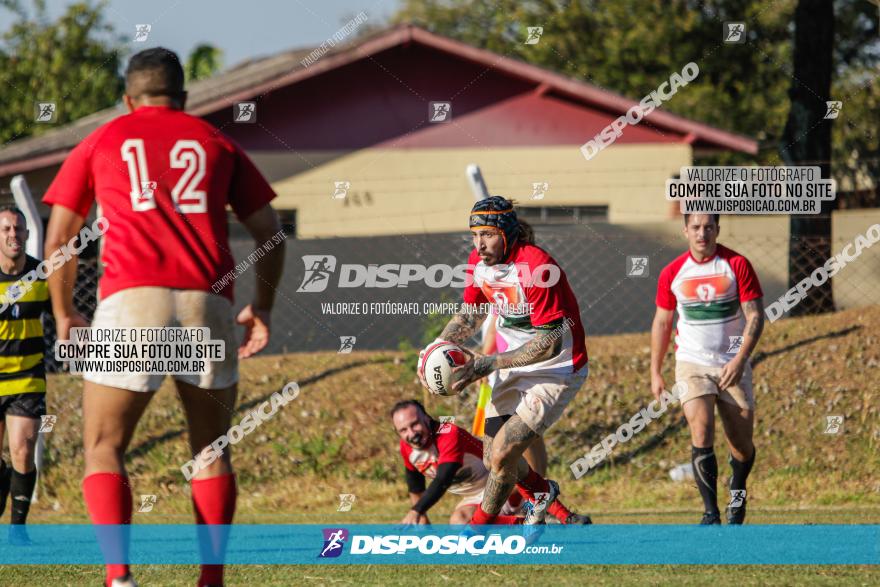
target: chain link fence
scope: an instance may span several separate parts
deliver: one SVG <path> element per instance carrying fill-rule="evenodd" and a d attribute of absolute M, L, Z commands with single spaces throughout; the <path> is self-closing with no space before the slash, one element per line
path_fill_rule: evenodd
<path fill-rule="evenodd" d="M 382 282 L 388 265 L 454 266 L 466 263 L 472 246 L 468 233 L 375 237 L 297 240 L 288 238 L 284 275 L 276 296 L 269 354 L 341 349 L 343 340 L 353 339 L 354 350 L 397 349 L 404 341 L 419 347 L 428 328 L 442 319 L 430 313 L 432 303 L 461 302 L 462 288 L 429 286 L 424 279 L 399 286 Z M 549 252 L 563 269 L 578 301 L 587 336 L 649 331 L 654 313 L 657 277 L 663 267 L 685 251 L 687 245 L 682 236 L 639 231 L 596 221 L 570 226 L 536 227 L 537 244 Z M 763 286 L 765 306 L 788 291 L 789 252 L 790 240 L 786 235 L 766 235 L 718 239 L 722 243 L 745 255 L 752 263 Z M 847 263 L 832 280 L 835 305 L 839 309 L 880 303 L 880 246 Z M 95 309 L 98 268 L 95 258 L 81 260 L 75 293 L 76 307 L 89 318 Z M 251 265 L 234 280 L 236 311 L 252 299 L 256 274 Z M 310 278 L 315 259 L 327 260 L 328 271 L 315 292 L 296 291 Z M 340 281 L 358 275 L 358 271 L 377 273 L 381 287 L 340 287 Z M 252 239 L 238 237 L 229 242 L 237 263 L 244 260 L 256 249 Z M 832 253 L 840 252 L 852 239 L 837 238 L 831 244 Z M 800 243 L 818 255 L 824 243 L 814 240 Z M 54 345 L 54 328 L 49 317 L 45 328 L 48 341 Z M 47 367 L 57 371 L 58 365 L 48 356 Z M 353 272 L 352 265 L 365 267 Z"/>

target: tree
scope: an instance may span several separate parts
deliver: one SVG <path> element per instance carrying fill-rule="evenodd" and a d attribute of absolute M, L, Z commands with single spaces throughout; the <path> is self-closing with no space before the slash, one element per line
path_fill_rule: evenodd
<path fill-rule="evenodd" d="M 824 179 L 830 177 L 831 161 L 831 120 L 825 118 L 831 91 L 834 30 L 834 10 L 831 0 L 799 0 L 795 15 L 794 63 L 790 94 L 791 105 L 779 152 L 787 165 L 819 165 Z M 824 264 L 825 260 L 831 257 L 831 213 L 837 202 L 823 202 L 821 215 L 791 215 L 790 220 L 789 265 L 789 287 L 794 286 Z M 794 315 L 834 310 L 832 283 L 827 279 L 822 285 L 812 287 L 804 300 L 790 311 Z"/>
<path fill-rule="evenodd" d="M 30 16 L 18 0 L 0 0 L 0 7 L 15 13 L 16 21 L 0 37 L 0 111 L 0 143 L 4 144 L 12 140 L 50 130 L 54 124 L 40 124 L 35 121 L 36 103 L 52 103 L 56 104 L 54 122 L 61 123 L 72 121 L 118 103 L 124 83 L 119 74 L 120 64 L 126 47 L 103 17 L 104 3 L 93 6 L 83 3 L 69 5 L 63 15 L 53 22 L 47 16 L 44 0 L 33 0 L 34 15 Z"/>
<path fill-rule="evenodd" d="M 210 44 L 203 43 L 196 46 L 192 51 L 187 59 L 185 70 L 187 83 L 211 77 L 221 69 L 222 65 L 222 50 Z"/>
<path fill-rule="evenodd" d="M 830 177 L 832 157 L 847 164 L 838 167 L 859 186 L 873 185 L 873 194 L 859 194 L 860 203 L 878 205 L 877 186 L 880 170 L 877 123 L 880 100 L 880 84 L 876 83 L 880 52 L 877 3 L 851 0 L 817 0 L 781 0 L 773 3 L 759 0 L 675 0 L 652 2 L 645 0 L 558 0 L 500 0 L 491 3 L 475 0 L 404 0 L 394 22 L 411 22 L 435 32 L 505 55 L 540 65 L 638 100 L 690 61 L 698 62 L 700 75 L 662 109 L 759 140 L 758 157 L 730 153 L 701 158 L 696 164 L 811 164 L 822 161 L 824 177 Z M 795 283 L 830 256 L 830 205 L 820 217 L 793 217 L 789 280 Z M 830 284 L 811 292 L 813 298 L 797 307 L 801 313 L 833 309 Z M 722 24 L 726 21 L 746 21 L 748 28 L 745 44 L 721 44 Z M 843 109 L 833 128 L 825 116 L 826 100 L 843 99 Z M 524 45 L 528 26 L 543 26 L 543 33 L 538 44 Z"/>

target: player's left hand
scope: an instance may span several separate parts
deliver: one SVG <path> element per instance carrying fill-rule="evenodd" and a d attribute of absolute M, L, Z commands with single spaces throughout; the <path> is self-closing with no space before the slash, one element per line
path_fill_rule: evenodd
<path fill-rule="evenodd" d="M 268 311 L 255 309 L 249 304 L 241 310 L 236 319 L 237 323 L 245 326 L 245 334 L 241 344 L 238 350 L 238 357 L 242 359 L 247 358 L 263 350 L 268 345 L 270 334 L 270 312 Z"/>
<path fill-rule="evenodd" d="M 738 384 L 743 374 L 746 363 L 746 359 L 744 359 L 737 356 L 722 367 L 718 384 L 719 388 L 724 389 Z"/>

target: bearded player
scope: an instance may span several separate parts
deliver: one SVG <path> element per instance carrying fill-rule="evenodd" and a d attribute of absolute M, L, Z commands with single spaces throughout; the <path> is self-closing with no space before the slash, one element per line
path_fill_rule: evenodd
<path fill-rule="evenodd" d="M 225 360 L 211 363 L 200 375 L 173 375 L 187 417 L 192 455 L 196 455 L 229 429 L 237 392 L 238 360 L 257 353 L 268 344 L 270 314 L 283 263 L 283 246 L 274 247 L 255 263 L 256 287 L 254 299 L 233 319 L 231 286 L 212 294 L 212 285 L 234 268 L 229 250 L 226 206 L 230 207 L 260 247 L 279 231 L 279 220 L 269 203 L 276 195 L 240 147 L 207 122 L 183 112 L 186 96 L 183 71 L 175 53 L 158 47 L 133 55 L 126 70 L 124 103 L 129 113 L 98 128 L 70 153 L 43 200 L 52 206 L 45 249 L 48 257 L 76 235 L 96 200 L 109 227 L 104 236 L 102 255 L 104 270 L 99 283 L 99 302 L 92 326 L 97 328 L 208 327 L 211 339 L 225 341 Z M 165 376 L 140 373 L 84 373 L 83 409 L 85 472 L 82 490 L 93 524 L 112 525 L 130 524 L 132 512 L 131 488 L 124 466 L 124 455 L 140 418 Z M 201 468 L 190 483 L 196 519 L 199 524 L 231 525 L 237 493 L 228 446 L 221 457 Z M 70 328 L 88 326 L 86 319 L 75 311 L 72 300 L 78 265 L 75 257 L 48 276 L 59 340 L 69 340 Z M 106 585 L 135 585 L 126 564 L 107 564 Z M 198 585 L 223 585 L 223 565 L 202 565 Z M 245 327 L 244 338 L 236 354 L 235 322 Z M 222 556 L 225 542 L 206 546 Z M 122 550 L 127 551 L 127 538 L 121 533 Z"/>
<path fill-rule="evenodd" d="M 720 230 L 719 215 L 693 214 L 684 216 L 684 232 L 690 248 L 662 270 L 659 277 L 656 298 L 657 308 L 652 328 L 651 385 L 653 395 L 658 399 L 665 388 L 661 370 L 672 330 L 674 312 L 678 312 L 675 381 L 686 383 L 686 392 L 680 399 L 690 431 L 692 444 L 691 456 L 696 481 L 704 506 L 703 525 L 721 524 L 717 500 L 718 463 L 714 452 L 714 412 L 717 407 L 728 443 L 732 473 L 729 486 L 731 499 L 726 512 L 728 524 L 742 524 L 745 518 L 746 498 L 746 480 L 753 466 L 756 452 L 753 442 L 754 402 L 750 357 L 762 333 L 764 321 L 762 290 L 757 276 L 747 258 L 716 242 Z"/>
<path fill-rule="evenodd" d="M 529 496 L 524 524 L 543 524 L 548 510 L 560 494 L 558 483 L 546 479 L 530 468 L 523 457 L 524 451 L 562 417 L 564 411 L 588 376 L 586 344 L 578 304 L 564 273 L 552 257 L 534 244 L 534 234 L 529 226 L 518 219 L 512 203 L 503 197 L 494 196 L 476 202 L 470 214 L 470 226 L 474 248 L 468 260 L 468 272 L 472 279 L 465 289 L 463 308 L 446 326 L 438 339 L 461 345 L 473 336 L 487 316 L 486 309 L 490 303 L 497 304 L 497 332 L 508 342 L 508 350 L 502 353 L 471 358 L 467 363 L 454 369 L 456 380 L 452 387 L 455 392 L 493 372 L 498 372 L 486 412 L 483 459 L 489 473 L 481 505 L 477 508 L 470 522 L 475 525 L 498 523 L 502 506 L 515 487 Z M 572 514 L 568 523 L 590 523 L 589 517 Z"/>

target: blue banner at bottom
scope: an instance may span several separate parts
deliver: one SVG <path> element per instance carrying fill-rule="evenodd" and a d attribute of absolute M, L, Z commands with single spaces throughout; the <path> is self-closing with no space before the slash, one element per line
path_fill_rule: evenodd
<path fill-rule="evenodd" d="M 0 537 L 0 565 L 21 564 L 94 564 L 115 563 L 148 564 L 500 564 L 797 564 L 880 564 L 880 525 L 757 525 L 735 526 L 649 525 L 544 526 L 540 527 L 502 526 L 467 527 L 444 525 L 408 527 L 389 525 L 249 525 L 220 526 L 170 525 L 95 526 L 87 525 L 27 525 L 27 537 L 11 528 L 9 543 Z"/>

